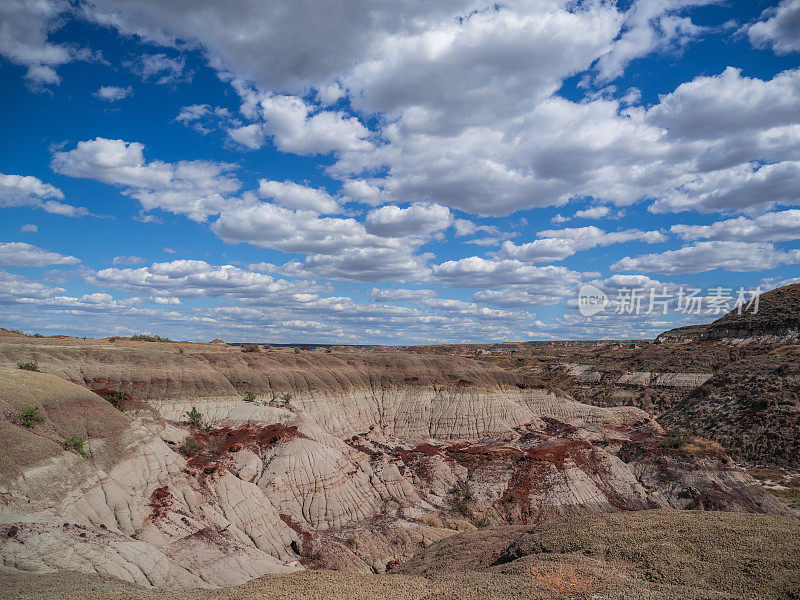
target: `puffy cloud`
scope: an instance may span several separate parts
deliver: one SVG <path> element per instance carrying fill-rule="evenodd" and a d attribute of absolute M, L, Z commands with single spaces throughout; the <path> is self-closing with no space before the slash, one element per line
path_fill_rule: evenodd
<path fill-rule="evenodd" d="M 772 244 L 729 241 L 698 242 L 680 249 L 656 254 L 644 255 L 632 258 L 627 256 L 610 266 L 611 271 L 634 272 L 648 272 L 670 274 L 697 273 L 720 269 L 737 272 L 771 270 L 782 264 L 800 264 L 800 250 L 783 251 L 775 248 Z"/>
<path fill-rule="evenodd" d="M 34 86 L 39 86 L 60 83 L 60 78 L 55 69 L 59 66 L 72 61 L 75 57 L 75 52 L 65 45 L 49 43 L 49 35 L 57 26 L 57 19 L 71 7 L 67 0 L 40 0 L 33 2 L 26 0 L 4 0 L 0 5 L 0 55 L 9 61 L 27 68 L 26 79 Z"/>
<path fill-rule="evenodd" d="M 310 12 L 293 3 L 245 4 L 221 7 L 206 0 L 176 9 L 174 0 L 159 2 L 99 0 L 85 9 L 89 18 L 162 45 L 194 45 L 203 49 L 210 63 L 240 93 L 243 116 L 252 122 L 226 126 L 232 139 L 246 148 L 258 148 L 270 137 L 279 150 L 301 154 L 336 154 L 328 173 L 345 182 L 342 196 L 375 205 L 387 202 L 431 202 L 481 215 L 501 216 L 521 209 L 564 204 L 576 198 L 625 205 L 647 198 L 659 198 L 709 172 L 759 161 L 774 163 L 798 159 L 797 74 L 791 70 L 766 81 L 744 77 L 736 69 L 685 83 L 648 110 L 634 92 L 614 101 L 615 92 L 590 94 L 580 103 L 554 95 L 567 77 L 594 69 L 601 79 L 615 78 L 631 60 L 650 52 L 679 48 L 703 32 L 685 16 L 691 7 L 709 4 L 711 0 L 638 0 L 624 12 L 607 2 L 566 3 L 555 0 L 515 1 L 489 6 L 468 0 L 396 3 L 349 0 Z M 333 103 L 342 110 L 326 110 Z"/>
<path fill-rule="evenodd" d="M 620 15 L 612 6 L 593 3 L 576 10 L 567 10 L 560 1 L 513 2 L 453 15 L 431 26 L 394 35 L 383 40 L 381 46 L 368 53 L 343 80 L 349 89 L 360 91 L 354 100 L 361 110 L 403 115 L 404 125 L 416 131 L 433 131 L 453 133 L 455 128 L 493 123 L 497 118 L 523 113 L 556 91 L 565 77 L 588 68 L 596 58 L 604 52 L 619 30 Z"/>
<path fill-rule="evenodd" d="M 768 209 L 776 205 L 797 205 L 800 201 L 797 183 L 800 176 L 800 161 L 787 161 L 774 164 L 761 165 L 750 163 L 718 171 L 702 174 L 676 188 L 669 190 L 653 203 L 650 210 L 657 212 L 694 210 L 701 212 L 709 212 L 727 210 L 749 210 Z"/>
<path fill-rule="evenodd" d="M 393 248 L 366 248 L 351 248 L 332 254 L 312 254 L 307 256 L 303 262 L 290 262 L 283 266 L 283 271 L 289 275 L 310 276 L 341 280 L 372 282 L 382 281 L 419 282 L 427 280 L 429 276 L 427 265 L 430 255 L 414 255 L 411 247 Z"/>
<path fill-rule="evenodd" d="M 7 242 L 5 243 L 0 243 L 0 265 L 18 267 L 41 267 L 53 265 L 72 265 L 80 263 L 79 258 L 45 250 L 36 246 L 30 244 L 19 242 Z"/>
<path fill-rule="evenodd" d="M 132 95 L 133 91 L 131 86 L 124 87 L 114 86 L 102 86 L 92 95 L 99 99 L 108 102 L 116 102 Z"/>
<path fill-rule="evenodd" d="M 559 230 L 546 230 L 538 232 L 536 236 L 543 238 L 531 242 L 518 245 L 508 241 L 504 242 L 498 255 L 503 257 L 532 262 L 548 262 L 561 260 L 578 252 L 601 246 L 637 241 L 652 243 L 662 242 L 667 239 L 665 235 L 656 231 L 644 231 L 633 229 L 607 233 L 602 229 L 592 226 L 576 228 L 567 228 Z"/>
<path fill-rule="evenodd" d="M 423 305 L 435 308 L 443 312 L 461 316 L 463 317 L 468 316 L 480 319 L 503 320 L 501 321 L 512 322 L 515 320 L 530 320 L 535 316 L 530 313 L 497 310 L 484 307 L 480 307 L 476 304 L 457 299 L 435 298 L 429 298 L 422 301 Z"/>
<path fill-rule="evenodd" d="M 308 254 L 303 261 L 292 261 L 282 266 L 281 271 L 290 275 L 309 276 L 358 281 L 396 281 L 423 280 L 428 277 L 427 263 L 430 255 L 415 255 L 413 251 L 431 235 L 450 225 L 451 218 L 448 208 L 427 204 L 413 205 L 409 208 L 385 207 L 369 213 L 364 224 L 352 218 L 322 217 L 315 211 L 293 210 L 274 204 L 257 202 L 246 194 L 244 200 L 230 204 L 222 211 L 218 220 L 212 224 L 212 230 L 227 243 L 245 242 L 253 245 L 282 251 Z M 301 195 L 305 201 L 309 201 L 309 188 L 296 189 L 293 185 L 277 184 L 268 188 L 288 202 L 290 195 L 298 194 L 291 202 L 299 204 Z"/>
<path fill-rule="evenodd" d="M 205 221 L 209 215 L 218 213 L 225 204 L 227 196 L 237 191 L 241 185 L 238 180 L 229 173 L 237 167 L 230 164 L 205 161 L 181 161 L 174 163 L 159 161 L 146 162 L 144 156 L 144 144 L 97 137 L 93 140 L 79 142 L 73 150 L 54 153 L 51 166 L 57 172 L 74 177 L 88 178 L 125 187 L 124 193 L 138 200 L 145 210 L 161 209 L 178 214 L 183 214 L 196 221 Z"/>
<path fill-rule="evenodd" d="M 727 241 L 770 242 L 790 241 L 800 239 L 800 210 L 795 209 L 778 212 L 766 213 L 755 218 L 741 217 L 716 222 L 711 225 L 674 225 L 670 228 L 671 232 L 686 240 L 706 239 Z"/>
<path fill-rule="evenodd" d="M 481 290 L 473 294 L 473 300 L 477 302 L 496 306 L 507 307 L 524 307 L 553 304 L 563 300 L 565 294 L 551 295 L 541 294 L 533 290 L 529 290 L 509 288 L 495 290 Z"/>
<path fill-rule="evenodd" d="M 0 270 L 0 304 L 5 304 L 23 302 L 50 297 L 55 294 L 63 293 L 65 289 L 59 288 L 53 288 L 37 282 L 34 282 L 23 276 L 13 274 Z"/>
<path fill-rule="evenodd" d="M 255 123 L 248 125 L 228 129 L 227 133 L 232 140 L 244 147 L 250 150 L 257 150 L 263 146 L 265 139 L 264 125 Z"/>
<path fill-rule="evenodd" d="M 428 236 L 448 228 L 453 223 L 453 218 L 448 208 L 440 205 L 427 203 L 413 203 L 407 209 L 392 205 L 370 211 L 366 217 L 365 224 L 367 231 L 373 234 L 388 237 Z"/>
<path fill-rule="evenodd" d="M 64 199 L 64 195 L 61 190 L 32 176 L 9 175 L 0 173 L 0 207 L 26 207 L 39 208 L 51 213 L 67 216 L 77 216 L 89 214 L 85 208 L 72 206 L 58 201 Z"/>
<path fill-rule="evenodd" d="M 531 266 L 517 260 L 490 260 L 474 256 L 467 258 L 442 263 L 432 267 L 433 276 L 437 281 L 458 287 L 470 288 L 487 287 L 502 285 L 514 285 L 518 286 L 533 285 L 538 286 L 542 294 L 554 296 L 562 294 L 566 287 L 575 285 L 582 278 L 582 274 L 560 266 Z"/>
<path fill-rule="evenodd" d="M 280 182 L 261 179 L 259 183 L 258 194 L 263 197 L 271 199 L 275 203 L 290 209 L 307 210 L 319 213 L 330 213 L 337 212 L 339 208 L 338 202 L 322 188 L 312 188 L 289 181 Z"/>
<path fill-rule="evenodd" d="M 286 252 L 334 254 L 349 248 L 370 247 L 375 248 L 386 247 L 401 248 L 400 242 L 382 238 L 368 233 L 363 225 L 353 218 L 320 217 L 313 211 L 294 211 L 277 205 L 245 199 L 228 205 L 222 211 L 218 220 L 212 224 L 212 230 L 225 241 L 229 243 L 246 242 L 259 247 L 272 248 Z"/>
<path fill-rule="evenodd" d="M 704 30 L 693 23 L 690 18 L 675 14 L 686 7 L 707 5 L 716 3 L 721 0 L 640 0 L 631 4 L 629 10 L 625 13 L 622 32 L 610 47 L 609 51 L 598 59 L 596 67 L 599 80 L 610 80 L 620 76 L 629 62 L 655 51 L 664 52 L 674 47 L 681 47 Z"/>
<path fill-rule="evenodd" d="M 204 261 L 192 260 L 176 260 L 171 262 L 155 263 L 148 267 L 132 268 L 109 268 L 100 270 L 86 278 L 94 285 L 111 287 L 135 293 L 152 294 L 156 297 L 165 298 L 180 297 L 184 298 L 201 297 L 219 298 L 223 297 L 246 298 L 259 298 L 280 293 L 295 293 L 309 288 L 305 284 L 278 280 L 268 275 L 247 270 L 231 265 L 214 266 Z"/>
<path fill-rule="evenodd" d="M 782 0 L 776 8 L 771 8 L 764 11 L 761 16 L 761 20 L 748 28 L 747 33 L 752 44 L 757 47 L 771 47 L 776 54 L 783 55 L 795 52 L 800 52 L 800 0 Z"/>
<path fill-rule="evenodd" d="M 117 256 L 112 259 L 112 264 L 132 265 L 139 264 L 146 262 L 144 258 L 138 256 L 128 255 L 124 255 L 120 256 Z"/>
<path fill-rule="evenodd" d="M 273 137 L 276 147 L 281 151 L 304 155 L 315 154 L 326 154 L 333 151 L 363 151 L 372 149 L 372 145 L 368 140 L 370 133 L 368 129 L 362 125 L 356 117 L 349 117 L 341 111 L 326 111 L 312 112 L 312 108 L 300 98 L 293 96 L 267 94 L 260 102 L 260 113 L 265 122 L 263 127 L 266 134 Z"/>
<path fill-rule="evenodd" d="M 631 204 L 666 180 L 679 178 L 687 168 L 668 157 L 668 148 L 661 129 L 645 123 L 641 115 L 619 116 L 619 102 L 602 100 L 578 104 L 558 97 L 552 97 L 535 106 L 518 119 L 499 121 L 491 127 L 470 126 L 452 135 L 436 135 L 429 130 L 419 132 L 404 128 L 402 120 L 392 132 L 391 143 L 370 154 L 344 153 L 340 161 L 330 168 L 331 173 L 339 176 L 388 164 L 388 174 L 380 187 L 394 198 L 427 199 L 478 215 L 504 215 L 520 209 L 564 204 L 576 196 L 591 196 L 620 204 Z M 569 129 L 574 135 L 563 136 L 564 129 Z"/>
<path fill-rule="evenodd" d="M 611 210 L 608 206 L 595 206 L 582 210 L 576 211 L 572 218 L 593 219 L 600 219 L 608 216 Z"/>
<path fill-rule="evenodd" d="M 377 302 L 418 302 L 426 299 L 433 298 L 437 295 L 435 291 L 427 289 L 421 289 L 387 288 L 372 288 L 369 294 Z"/>
<path fill-rule="evenodd" d="M 800 122 L 800 69 L 779 72 L 770 81 L 742 76 L 740 68 L 728 67 L 719 75 L 698 77 L 677 87 L 675 91 L 662 97 L 659 103 L 650 108 L 646 114 L 647 122 L 666 129 L 670 138 L 685 140 L 712 140 L 743 130 L 769 129 L 788 124 Z"/>
<path fill-rule="evenodd" d="M 385 192 L 378 186 L 364 180 L 353 179 L 343 181 L 342 187 L 342 191 L 346 199 L 355 201 L 370 205 L 378 205 L 390 200 L 390 198 L 386 197 Z"/>
<path fill-rule="evenodd" d="M 326 154 L 333 152 L 348 151 L 362 152 L 371 150 L 373 146 L 369 139 L 371 132 L 355 117 L 340 111 L 322 110 L 297 96 L 258 92 L 236 80 L 235 85 L 243 100 L 242 113 L 256 123 L 228 128 L 228 135 L 239 144 L 251 150 L 260 148 L 267 137 L 271 137 L 276 147 L 283 152 L 305 155 Z"/>
<path fill-rule="evenodd" d="M 460 14 L 467 15 L 476 6 L 472 0 L 448 0 L 432 3 L 415 0 L 400 4 L 388 1 L 345 0 L 334 5 L 319 5 L 310 10 L 307 6 L 292 2 L 253 3 L 239 0 L 223 5 L 211 0 L 204 0 L 183 4 L 171 0 L 155 3 L 144 0 L 98 0 L 85 7 L 86 16 L 97 22 L 114 27 L 126 34 L 137 35 L 159 44 L 168 45 L 190 42 L 202 45 L 213 66 L 256 82 L 261 88 L 300 91 L 310 88 L 331 85 L 333 75 L 346 71 L 371 47 L 380 48 L 387 36 L 409 28 L 414 30 Z"/>

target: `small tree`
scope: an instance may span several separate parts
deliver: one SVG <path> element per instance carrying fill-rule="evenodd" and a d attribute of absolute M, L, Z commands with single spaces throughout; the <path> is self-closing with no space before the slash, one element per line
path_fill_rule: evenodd
<path fill-rule="evenodd" d="M 201 452 L 202 448 L 201 444 L 196 441 L 193 437 L 187 436 L 182 447 L 181 448 L 182 452 L 188 456 L 194 456 Z"/>
<path fill-rule="evenodd" d="M 27 407 L 21 410 L 16 417 L 17 423 L 25 427 L 32 429 L 38 424 L 44 422 L 44 418 L 38 413 L 38 407 Z"/>
<path fill-rule="evenodd" d="M 64 446 L 65 450 L 75 450 L 79 454 L 84 457 L 86 457 L 86 452 L 84 448 L 85 438 L 74 435 L 65 439 Z"/>
<path fill-rule="evenodd" d="M 193 405 L 191 410 L 186 412 L 185 415 L 193 426 L 198 427 L 202 424 L 203 414 Z"/>
<path fill-rule="evenodd" d="M 243 401 L 248 402 L 253 402 L 257 399 L 256 398 L 255 394 L 253 392 L 247 391 L 243 399 Z"/>
<path fill-rule="evenodd" d="M 21 363 L 18 363 L 18 368 L 22 370 L 26 370 L 36 372 L 41 372 L 39 368 L 37 363 L 33 362 L 25 362 Z"/>

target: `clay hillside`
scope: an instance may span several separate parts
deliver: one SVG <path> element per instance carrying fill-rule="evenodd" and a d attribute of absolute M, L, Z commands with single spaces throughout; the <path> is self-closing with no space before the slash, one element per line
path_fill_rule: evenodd
<path fill-rule="evenodd" d="M 593 406 L 576 400 L 569 391 L 539 377 L 467 358 L 403 352 L 315 351 L 120 339 L 89 340 L 0 335 L 0 432 L 6 448 L 0 456 L 0 553 L 7 589 L 40 589 L 36 574 L 58 573 L 57 597 L 93 586 L 120 591 L 114 584 L 177 590 L 225 587 L 299 571 L 331 569 L 351 575 L 290 575 L 312 587 L 328 580 L 376 591 L 382 584 L 359 579 L 397 569 L 425 549 L 462 532 L 511 526 L 528 527 L 559 517 L 618 513 L 623 521 L 640 511 L 684 512 L 691 522 L 699 509 L 764 515 L 758 523 L 793 541 L 793 511 L 734 463 L 718 443 L 699 438 L 675 439 L 645 411 L 633 406 Z M 492 545 L 459 589 L 478 589 L 507 576 L 509 596 L 534 589 L 513 583 L 536 566 L 509 556 L 506 575 Z M 437 575 L 409 570 L 403 579 L 409 598 L 443 590 Z M 711 571 L 688 583 L 704 597 L 715 577 Z M 583 569 L 582 564 L 569 563 L 537 571 L 546 592 L 552 568 Z M 588 579 L 601 582 L 602 563 L 589 563 Z M 653 590 L 642 571 L 638 590 Z M 247 589 L 281 589 L 275 582 Z"/>

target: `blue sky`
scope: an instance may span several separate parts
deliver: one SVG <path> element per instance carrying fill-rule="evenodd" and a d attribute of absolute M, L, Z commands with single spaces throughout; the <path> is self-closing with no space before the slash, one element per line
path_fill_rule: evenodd
<path fill-rule="evenodd" d="M 772 287 L 798 279 L 800 243 L 800 0 L 749 2 L 689 0 L 615 2 L 538 0 L 492 4 L 472 0 L 310 3 L 193 2 L 10 0 L 0 8 L 0 326 L 32 332 L 93 336 L 156 333 L 177 339 L 279 342 L 376 343 L 486 342 L 507 340 L 650 337 L 672 326 L 710 321 L 714 311 L 686 315 L 676 301 L 665 314 L 623 311 L 625 293 L 678 295 L 679 289 L 697 288 L 704 297 Z M 575 300 L 582 284 L 598 286 L 611 301 L 597 316 L 580 315 Z"/>

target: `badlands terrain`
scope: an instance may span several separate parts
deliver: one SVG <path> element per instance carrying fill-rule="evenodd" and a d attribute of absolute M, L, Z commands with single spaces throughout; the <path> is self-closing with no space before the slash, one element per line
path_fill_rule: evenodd
<path fill-rule="evenodd" d="M 0 597 L 87 598 L 800 598 L 800 487 L 797 310 L 800 285 L 765 293 L 758 319 L 728 315 L 711 325 L 667 332 L 652 342 L 501 345 L 495 348 L 437 347 L 372 350 L 277 348 L 109 338 L 95 340 L 33 336 L 5 330 L 0 335 L 0 437 Z"/>

